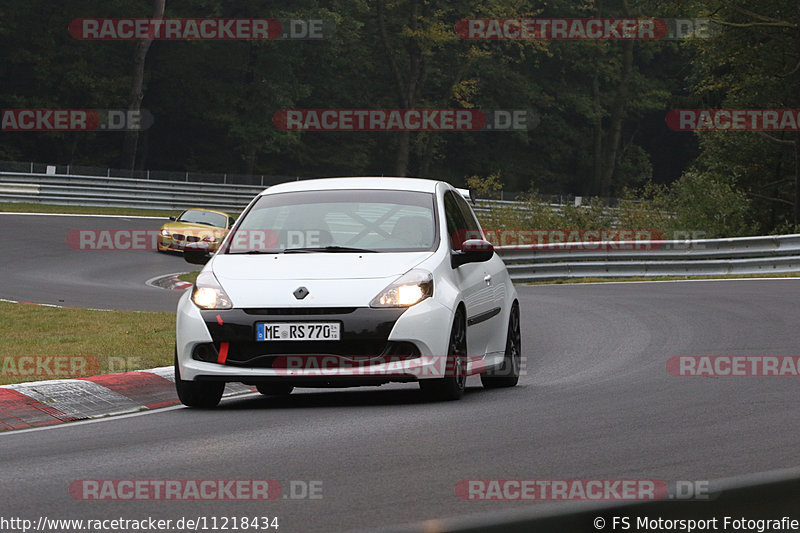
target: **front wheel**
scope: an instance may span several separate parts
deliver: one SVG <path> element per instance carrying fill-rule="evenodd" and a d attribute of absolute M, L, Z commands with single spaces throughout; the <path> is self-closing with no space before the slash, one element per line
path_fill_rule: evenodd
<path fill-rule="evenodd" d="M 181 403 L 189 407 L 204 408 L 212 408 L 218 405 L 224 392 L 225 382 L 209 382 L 187 381 L 181 379 L 176 353 L 174 362 L 175 382 L 178 397 Z"/>
<path fill-rule="evenodd" d="M 451 331 L 444 378 L 423 380 L 419 381 L 422 392 L 431 398 L 437 400 L 447 401 L 460 399 L 464 393 L 466 384 L 467 360 L 466 320 L 463 308 L 459 308 L 456 313 Z"/>
<path fill-rule="evenodd" d="M 519 307 L 516 301 L 512 307 L 508 325 L 507 340 L 504 360 L 501 366 L 495 369 L 489 370 L 481 374 L 481 382 L 485 388 L 495 388 L 512 387 L 518 384 L 521 362 L 521 340 Z"/>

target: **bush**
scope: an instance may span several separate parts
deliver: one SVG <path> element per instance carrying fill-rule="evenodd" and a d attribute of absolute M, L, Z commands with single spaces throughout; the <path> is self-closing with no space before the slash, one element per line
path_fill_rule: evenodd
<path fill-rule="evenodd" d="M 534 189 L 517 199 L 522 205 L 502 205 L 479 215 L 482 226 L 488 229 L 532 229 L 536 230 L 571 229 L 589 230 L 612 228 L 660 232 L 665 239 L 712 238 L 743 236 L 756 234 L 756 225 L 749 217 L 750 201 L 742 191 L 736 189 L 732 180 L 719 174 L 689 171 L 670 186 L 648 183 L 638 189 L 626 189 L 616 208 L 609 208 L 600 199 L 594 198 L 580 206 L 570 204 L 554 207 L 544 202 L 542 197 Z M 479 198 L 485 198 L 503 187 L 498 174 L 492 174 L 488 178 L 470 177 L 467 181 L 470 187 L 477 192 Z"/>
<path fill-rule="evenodd" d="M 753 235 L 756 231 L 755 224 L 749 218 L 750 201 L 743 192 L 736 189 L 733 180 L 717 173 L 688 171 L 671 186 L 672 203 L 675 213 L 677 226 L 685 230 L 697 229 L 705 232 L 708 238 L 716 238 Z"/>

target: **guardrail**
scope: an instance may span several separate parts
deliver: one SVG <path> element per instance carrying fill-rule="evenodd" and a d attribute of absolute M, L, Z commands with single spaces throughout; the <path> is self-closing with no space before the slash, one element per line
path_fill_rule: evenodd
<path fill-rule="evenodd" d="M 513 281 L 526 282 L 571 278 L 600 277 L 598 278 L 781 273 L 800 272 L 800 235 L 775 236 L 679 241 L 578 242 L 495 247 L 505 261 Z M 215 208 L 234 212 L 242 210 L 263 187 L 255 186 L 71 175 L 0 172 L 0 202 L 24 202 L 178 210 L 193 207 Z M 502 205 L 523 208 L 521 203 L 499 200 L 479 200 L 476 211 L 486 211 Z"/>
<path fill-rule="evenodd" d="M 494 248 L 506 263 L 512 279 L 518 282 L 527 282 L 574 278 L 652 277 L 696 275 L 750 275 L 800 272 L 800 234 L 793 235 L 746 237 L 741 238 L 656 241 L 622 241 L 557 243 L 537 245 L 499 246 Z"/>
<path fill-rule="evenodd" d="M 790 531 L 798 528 L 785 524 L 785 520 L 800 520 L 797 496 L 800 492 L 800 467 L 708 481 L 708 499 L 685 500 L 671 499 L 628 503 L 568 502 L 543 503 L 539 502 L 521 502 L 522 506 L 510 511 L 488 513 L 459 518 L 430 520 L 416 524 L 378 529 L 379 533 L 525 533 L 533 531 L 558 531 L 581 532 L 618 531 L 688 531 L 688 520 L 717 520 L 715 526 L 708 523 L 703 527 L 694 522 L 694 531 Z M 671 528 L 662 524 L 666 521 L 684 520 L 683 525 L 673 523 Z M 749 524 L 730 524 L 734 520 L 754 521 Z M 767 528 L 765 523 L 758 524 L 757 520 L 769 520 L 772 527 Z M 462 507 L 459 511 L 464 514 L 469 511 Z M 660 518 L 662 525 L 653 527 Z"/>
<path fill-rule="evenodd" d="M 68 205 L 123 207 L 161 209 L 184 209 L 190 207 L 201 207 L 237 211 L 242 210 L 254 196 L 266 188 L 262 186 L 130 178 L 109 177 L 67 174 L 51 174 L 12 172 L 0 172 L 0 202 L 26 202 Z M 505 205 L 521 208 L 521 202 L 498 200 L 479 200 L 474 209 L 479 212 L 488 211 L 496 206 Z"/>
<path fill-rule="evenodd" d="M 0 202 L 27 202 L 66 205 L 79 205 L 160 209 L 183 209 L 189 207 L 202 207 L 236 211 L 242 210 L 256 194 L 262 191 L 265 187 L 256 186 L 152 180 L 107 177 L 0 172 Z"/>

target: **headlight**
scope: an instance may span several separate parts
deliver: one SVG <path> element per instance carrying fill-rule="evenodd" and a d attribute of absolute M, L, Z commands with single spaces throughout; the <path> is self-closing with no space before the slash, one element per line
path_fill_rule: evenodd
<path fill-rule="evenodd" d="M 168 237 L 172 234 L 171 233 L 170 231 L 166 229 L 162 229 L 160 233 L 161 233 L 162 236 Z"/>
<path fill-rule="evenodd" d="M 216 279 L 212 272 L 208 271 L 204 271 L 199 274 L 196 282 L 193 288 L 192 301 L 199 307 L 203 309 L 230 309 L 232 306 L 230 299 Z"/>
<path fill-rule="evenodd" d="M 415 269 L 408 272 L 399 278 L 387 287 L 370 302 L 370 307 L 408 307 L 416 304 L 433 295 L 433 278 L 431 273 L 420 269 Z"/>

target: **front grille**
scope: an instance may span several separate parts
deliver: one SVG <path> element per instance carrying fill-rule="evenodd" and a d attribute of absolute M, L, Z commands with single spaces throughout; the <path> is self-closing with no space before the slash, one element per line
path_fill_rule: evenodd
<path fill-rule="evenodd" d="M 276 362 L 285 364 L 286 356 L 293 357 L 304 357 L 329 356 L 340 357 L 346 361 L 353 361 L 365 364 L 369 361 L 373 364 L 419 356 L 420 352 L 414 344 L 409 342 L 329 342 L 287 343 L 242 342 L 229 344 L 226 365 L 256 368 L 279 368 L 274 366 Z M 219 351 L 219 344 L 215 343 L 215 348 Z"/>
<path fill-rule="evenodd" d="M 297 342 L 290 341 L 278 342 L 238 342 L 229 344 L 228 360 L 245 362 L 254 357 L 265 355 L 333 355 L 356 356 L 376 356 L 383 352 L 386 342 L 380 339 L 366 339 L 361 340 L 321 341 Z"/>
<path fill-rule="evenodd" d="M 173 236 L 174 240 L 179 241 L 183 241 L 185 237 L 181 234 L 175 234 L 175 233 L 171 236 Z"/>

